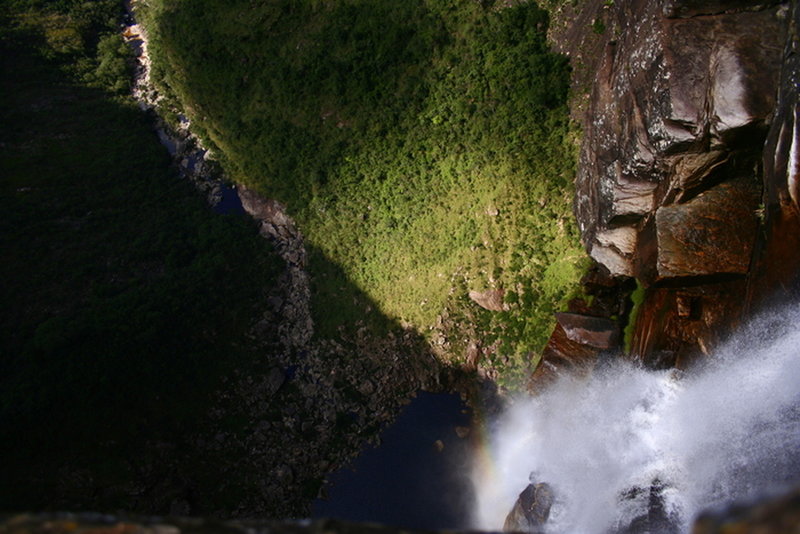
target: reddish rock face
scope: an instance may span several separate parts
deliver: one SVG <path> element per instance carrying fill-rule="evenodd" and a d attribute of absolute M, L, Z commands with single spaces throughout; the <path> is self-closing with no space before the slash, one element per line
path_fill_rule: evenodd
<path fill-rule="evenodd" d="M 699 356 L 705 355 L 725 337 L 726 330 L 740 323 L 743 317 L 742 301 L 746 291 L 746 279 L 738 278 L 685 287 L 652 287 L 647 290 L 636 321 L 630 349 L 631 356 L 652 368 L 687 367 Z"/>
<path fill-rule="evenodd" d="M 561 375 L 567 373 L 582 373 L 591 371 L 594 367 L 599 349 L 571 340 L 562 326 L 557 324 L 543 352 L 540 363 L 529 379 L 528 390 L 533 394 L 539 393 Z"/>
<path fill-rule="evenodd" d="M 797 1 L 715 0 L 632 0 L 607 8 L 597 7 L 595 15 L 603 19 L 608 34 L 605 52 L 597 62 L 592 94 L 584 121 L 584 137 L 576 186 L 575 210 L 585 245 L 591 256 L 618 278 L 636 277 L 649 288 L 634 335 L 635 353 L 654 364 L 685 361 L 689 354 L 703 354 L 761 302 L 797 283 L 800 270 L 800 120 L 796 79 L 800 77 L 798 33 L 800 14 Z"/>
<path fill-rule="evenodd" d="M 609 13 L 622 35 L 618 41 L 609 41 L 592 98 L 577 185 L 576 211 L 584 241 L 593 257 L 620 276 L 640 275 L 635 266 L 639 247 L 646 247 L 641 232 L 655 217 L 658 235 L 666 238 L 670 248 L 658 257 L 682 255 L 681 247 L 696 248 L 704 243 L 715 243 L 715 254 L 726 246 L 730 236 L 717 233 L 727 226 L 720 216 L 733 218 L 746 212 L 751 222 L 747 231 L 753 233 L 755 213 L 759 204 L 761 177 L 758 163 L 769 120 L 775 108 L 787 24 L 785 10 L 780 5 L 751 10 L 739 9 L 744 2 L 669 2 L 632 2 Z M 724 188 L 692 203 L 699 195 L 731 180 L 749 180 L 754 186 L 746 191 Z M 673 223 L 685 220 L 684 213 L 705 236 L 677 235 Z M 751 251 L 742 248 L 743 237 L 731 243 L 730 255 L 745 256 Z M 683 276 L 681 268 L 672 274 L 669 260 L 664 261 L 667 276 Z M 737 273 L 750 260 L 735 259 Z M 704 273 L 715 270 L 710 261 L 699 269 Z M 730 264 L 722 264 L 720 272 L 731 272 Z M 686 276 L 693 276 L 696 269 L 689 268 Z M 696 16 L 698 9 L 710 16 Z M 711 200 L 723 199 L 719 206 Z M 729 212 L 735 202 L 736 212 Z"/>
<path fill-rule="evenodd" d="M 800 26 L 800 8 L 794 0 L 789 11 L 790 29 L 783 52 L 785 59 L 781 75 L 777 104 L 763 153 L 764 198 L 762 216 L 764 220 L 764 238 L 757 243 L 749 292 L 755 304 L 770 298 L 776 287 L 785 288 L 797 285 L 798 272 L 800 272 L 800 123 L 798 85 L 797 81 L 800 77 L 800 38 L 797 33 Z"/>
<path fill-rule="evenodd" d="M 529 391 L 534 394 L 538 393 L 559 376 L 567 373 L 578 374 L 591 372 L 601 351 L 614 348 L 619 342 L 619 322 L 606 318 L 626 316 L 629 304 L 624 296 L 635 284 L 630 279 L 626 282 L 611 277 L 606 269 L 597 265 L 582 278 L 582 285 L 589 299 L 575 298 L 569 304 L 569 313 L 556 313 L 557 324 L 543 351 L 540 363 L 531 377 L 528 386 Z"/>
<path fill-rule="evenodd" d="M 759 202 L 759 185 L 750 178 L 721 183 L 685 203 L 663 206 L 656 211 L 655 224 L 657 235 L 657 272 L 659 280 L 680 277 L 703 276 L 718 274 L 747 274 L 756 237 L 757 221 L 754 207 Z"/>

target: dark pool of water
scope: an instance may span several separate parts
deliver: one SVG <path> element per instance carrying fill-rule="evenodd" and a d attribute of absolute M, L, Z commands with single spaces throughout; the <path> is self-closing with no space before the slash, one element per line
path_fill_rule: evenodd
<path fill-rule="evenodd" d="M 221 214 L 243 214 L 245 213 L 240 199 L 236 190 L 232 187 L 224 184 L 221 189 L 221 199 L 213 208 L 213 212 Z"/>
<path fill-rule="evenodd" d="M 316 518 L 326 517 L 353 521 L 376 522 L 404 528 L 425 529 L 463 529 L 469 527 L 469 514 L 474 498 L 469 479 L 469 460 L 470 438 L 459 438 L 455 427 L 469 427 L 470 416 L 458 395 L 426 393 L 422 392 L 405 408 L 396 421 L 381 434 L 381 446 L 364 450 L 351 466 L 329 475 L 328 499 L 314 501 L 311 514 Z M 437 439 L 443 447 L 437 447 Z"/>

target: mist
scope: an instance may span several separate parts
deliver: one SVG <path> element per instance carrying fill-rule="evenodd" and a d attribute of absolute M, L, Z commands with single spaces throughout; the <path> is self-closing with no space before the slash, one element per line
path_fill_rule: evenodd
<path fill-rule="evenodd" d="M 700 510 L 780 491 L 800 481 L 800 328 L 800 305 L 756 319 L 701 364 L 687 371 L 652 371 L 623 360 L 601 365 L 589 378 L 562 378 L 537 398 L 518 398 L 500 420 L 490 425 L 487 447 L 476 454 L 472 476 L 477 498 L 473 526 L 489 530 L 502 528 L 505 516 L 529 481 L 550 483 L 556 497 L 546 527 L 548 532 L 595 533 L 626 529 L 635 518 L 649 512 L 651 488 L 657 488 L 662 507 L 673 529 L 685 532 Z"/>

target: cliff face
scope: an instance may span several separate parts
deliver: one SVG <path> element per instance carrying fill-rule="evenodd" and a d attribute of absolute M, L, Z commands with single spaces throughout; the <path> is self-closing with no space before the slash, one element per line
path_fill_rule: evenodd
<path fill-rule="evenodd" d="M 788 292 L 800 265 L 797 168 L 797 2 L 663 0 L 658 2 L 633 0 L 612 6 L 596 6 L 588 18 L 603 22 L 603 36 L 583 39 L 583 44 L 566 50 L 574 58 L 593 46 L 596 64 L 589 58 L 582 68 L 596 73 L 586 109 L 575 208 L 584 244 L 591 256 L 617 279 L 636 277 L 647 289 L 632 340 L 632 352 L 654 365 L 680 365 L 687 358 L 707 350 L 749 311 L 778 290 Z"/>

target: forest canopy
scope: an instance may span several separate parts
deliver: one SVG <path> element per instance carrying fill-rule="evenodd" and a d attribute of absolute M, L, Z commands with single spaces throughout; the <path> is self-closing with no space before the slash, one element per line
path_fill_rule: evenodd
<path fill-rule="evenodd" d="M 480 324 L 488 343 L 499 338 L 504 355 L 527 354 L 542 348 L 552 328 L 552 312 L 575 292 L 584 261 L 571 211 L 576 135 L 569 122 L 566 104 L 569 82 L 568 60 L 549 50 L 546 38 L 548 13 L 533 3 L 421 0 L 275 0 L 266 2 L 218 0 L 150 0 L 137 4 L 150 39 L 154 78 L 165 97 L 164 112 L 185 112 L 196 131 L 220 159 L 230 178 L 286 204 L 313 249 L 311 265 L 318 332 L 331 333 L 344 322 L 369 321 L 372 302 L 384 315 L 427 333 L 449 316 L 452 324 Z M 489 313 L 467 300 L 467 290 L 504 289 L 507 312 Z M 347 293 L 340 272 L 371 299 L 369 304 Z M 329 263 L 342 268 L 335 273 L 325 268 Z"/>

